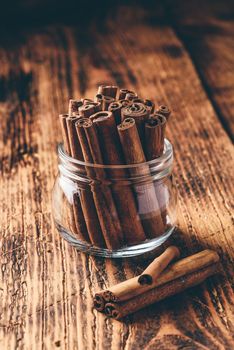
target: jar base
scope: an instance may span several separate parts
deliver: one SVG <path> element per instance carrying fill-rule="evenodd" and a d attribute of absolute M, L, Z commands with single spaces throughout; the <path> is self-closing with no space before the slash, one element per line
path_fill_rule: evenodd
<path fill-rule="evenodd" d="M 73 246 L 78 250 L 85 253 L 96 256 L 107 258 L 126 258 L 138 256 L 149 252 L 157 248 L 163 244 L 171 235 L 175 228 L 175 226 L 170 227 L 162 236 L 153 239 L 147 240 L 139 244 L 121 248 L 116 250 L 111 250 L 103 248 L 99 248 L 80 240 L 75 238 L 72 234 L 61 225 L 59 223 L 55 223 L 58 231 L 61 235 L 69 244 Z"/>

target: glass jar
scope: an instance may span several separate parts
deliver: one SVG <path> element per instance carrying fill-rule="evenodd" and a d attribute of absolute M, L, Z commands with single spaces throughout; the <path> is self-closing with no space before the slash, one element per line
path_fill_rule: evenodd
<path fill-rule="evenodd" d="M 173 149 L 171 143 L 165 138 L 163 155 L 157 159 L 140 164 L 126 165 L 108 165 L 90 164 L 71 158 L 65 153 L 62 145 L 58 146 L 59 166 L 59 172 L 53 189 L 52 200 L 53 215 L 56 226 L 61 235 L 72 245 L 81 251 L 94 255 L 105 257 L 132 257 L 148 252 L 158 247 L 166 241 L 172 233 L 175 227 L 176 217 L 176 189 L 172 179 Z"/>

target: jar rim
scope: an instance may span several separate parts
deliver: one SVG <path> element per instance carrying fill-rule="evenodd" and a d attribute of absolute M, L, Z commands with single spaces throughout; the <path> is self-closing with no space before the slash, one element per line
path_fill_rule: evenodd
<path fill-rule="evenodd" d="M 172 163 L 173 159 L 173 147 L 169 140 L 165 138 L 164 141 L 164 150 L 162 156 L 159 157 L 149 161 L 143 162 L 145 163 L 129 164 L 122 164 L 114 165 L 90 163 L 75 159 L 70 156 L 65 152 L 63 144 L 61 142 L 58 146 L 58 154 L 61 160 L 67 162 L 68 162 L 72 165 L 76 166 L 76 165 L 88 167 L 92 168 L 113 169 L 127 169 L 136 168 L 143 165 L 147 165 L 151 168 L 152 167 L 156 168 L 162 166 L 162 164 L 167 165 L 165 164 L 169 165 Z"/>

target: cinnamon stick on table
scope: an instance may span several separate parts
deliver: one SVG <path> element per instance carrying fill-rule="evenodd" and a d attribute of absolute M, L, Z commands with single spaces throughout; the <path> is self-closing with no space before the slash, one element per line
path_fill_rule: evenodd
<path fill-rule="evenodd" d="M 219 271 L 219 256 L 215 251 L 209 250 L 205 250 L 198 253 L 180 260 L 169 266 L 164 270 L 152 284 L 140 285 L 138 282 L 139 276 L 130 279 L 113 286 L 107 290 L 102 291 L 96 294 L 94 298 L 94 307 L 99 311 L 104 311 L 109 316 L 117 319 L 121 318 L 142 308 L 155 302 L 177 293 L 187 288 L 202 282 L 206 278 Z"/>
<path fill-rule="evenodd" d="M 147 237 L 152 238 L 158 237 L 164 233 L 165 227 L 162 220 L 160 207 L 156 195 L 154 185 L 152 181 L 149 166 L 145 163 L 146 161 L 137 129 L 135 121 L 133 118 L 127 118 L 117 127 L 120 139 L 124 154 L 126 164 L 139 164 L 139 167 L 133 167 L 129 169 L 132 176 L 141 178 L 140 182 L 135 181 L 134 187 L 138 203 L 139 213 L 143 227 Z"/>
<path fill-rule="evenodd" d="M 108 175 L 112 179 L 118 179 L 118 182 L 113 184 L 111 188 L 123 231 L 125 236 L 126 243 L 131 244 L 142 242 L 146 239 L 143 227 L 139 216 L 137 210 L 134 195 L 132 190 L 125 180 L 127 180 L 128 176 L 125 170 L 122 168 L 113 169 L 111 167 L 108 171 Z M 117 131 L 114 117 L 111 112 L 99 112 L 94 115 L 91 118 L 97 130 L 97 134 L 104 164 L 111 165 L 122 165 L 124 162 L 121 146 Z"/>
<path fill-rule="evenodd" d="M 172 260 L 179 257 L 180 253 L 179 249 L 178 248 L 174 246 L 169 246 L 161 255 L 155 259 L 153 261 L 142 273 L 138 278 L 138 282 L 142 285 L 147 284 L 151 284 L 157 280 L 161 273 L 168 265 Z"/>

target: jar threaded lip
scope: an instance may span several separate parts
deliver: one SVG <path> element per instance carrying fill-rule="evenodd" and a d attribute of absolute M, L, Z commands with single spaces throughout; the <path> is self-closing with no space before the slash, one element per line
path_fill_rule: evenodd
<path fill-rule="evenodd" d="M 61 142 L 58 146 L 58 153 L 59 157 L 62 162 L 67 162 L 74 166 L 80 166 L 93 168 L 110 169 L 128 169 L 137 168 L 142 166 L 147 165 L 151 168 L 151 167 L 155 168 L 159 167 L 160 169 L 164 164 L 164 167 L 169 167 L 172 165 L 173 159 L 173 149 L 172 145 L 169 140 L 165 139 L 164 142 L 164 150 L 162 156 L 159 157 L 149 161 L 143 162 L 145 163 L 129 164 L 123 164 L 113 165 L 103 164 L 89 163 L 70 157 L 65 151 L 62 143 Z"/>

